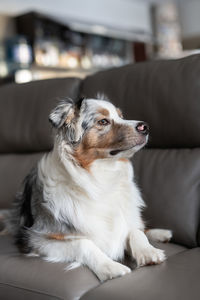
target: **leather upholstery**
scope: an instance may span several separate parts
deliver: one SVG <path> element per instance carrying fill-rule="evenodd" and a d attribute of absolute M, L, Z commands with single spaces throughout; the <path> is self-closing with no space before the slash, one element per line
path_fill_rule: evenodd
<path fill-rule="evenodd" d="M 5 300 L 17 299 L 66 300 L 96 300 L 100 299 L 147 300 L 178 300 L 198 300 L 200 293 L 199 281 L 200 273 L 200 236 L 200 199 L 199 195 L 200 165 L 200 54 L 179 60 L 160 61 L 136 64 L 97 73 L 87 78 L 82 82 L 78 79 L 57 79 L 18 85 L 8 85 L 0 88 L 0 208 L 10 207 L 12 201 L 24 177 L 41 156 L 45 152 L 50 150 L 52 146 L 52 130 L 48 120 L 48 114 L 56 102 L 56 98 L 66 96 L 76 99 L 81 95 L 93 96 L 99 92 L 105 92 L 116 105 L 123 109 L 127 118 L 147 121 L 150 125 L 151 138 L 148 147 L 136 155 L 133 160 L 136 178 L 148 207 L 144 211 L 144 216 L 148 226 L 173 229 L 173 243 L 155 245 L 166 250 L 168 260 L 159 266 L 143 267 L 121 278 L 101 284 L 91 271 L 83 267 L 68 272 L 64 271 L 65 264 L 54 264 L 48 263 L 38 258 L 29 258 L 21 256 L 17 251 L 10 237 L 0 237 L 0 299 Z"/>
<path fill-rule="evenodd" d="M 39 258 L 29 257 L 25 257 L 19 254 L 17 250 L 13 245 L 11 237 L 1 237 L 0 260 L 0 299 L 5 300 L 9 300 L 13 299 L 17 300 L 26 299 L 32 300 L 41 299 L 51 299 L 76 300 L 89 291 L 101 285 L 95 275 L 86 267 L 82 267 L 66 272 L 65 269 L 66 265 L 62 263 L 52 263 L 46 262 Z M 177 245 L 167 244 L 158 244 L 156 245 L 165 248 L 168 256 L 175 255 L 185 250 L 185 248 Z"/>
<path fill-rule="evenodd" d="M 6 208 L 11 207 L 14 198 L 17 192 L 20 188 L 24 178 L 29 172 L 37 163 L 38 161 L 44 153 L 38 152 L 39 153 L 15 154 L 4 154 L 0 155 L 0 208 Z"/>
<path fill-rule="evenodd" d="M 122 108 L 126 119 L 143 120 L 150 124 L 150 128 L 151 138 L 147 147 L 162 148 L 199 147 L 200 145 L 200 118 L 200 55 L 195 55 L 183 59 L 162 61 L 155 61 L 135 64 L 100 72 L 87 78 L 83 83 L 80 94 L 90 97 L 96 96 L 97 92 L 104 93 L 117 105 Z"/>
<path fill-rule="evenodd" d="M 1 237 L 0 264 L 0 299 L 5 300 L 9 300 L 13 299 L 17 300 L 26 299 L 31 300 L 42 299 L 79 299 L 82 294 L 99 285 L 99 282 L 95 275 L 87 268 L 82 267 L 66 272 L 65 270 L 66 264 L 62 263 L 50 263 L 36 257 L 26 257 L 19 254 L 17 250 L 13 245 L 12 237 Z"/>
<path fill-rule="evenodd" d="M 200 266 L 200 248 L 190 249 L 169 257 L 167 261 L 160 265 L 141 268 L 131 273 L 124 277 L 109 281 L 86 293 L 81 299 L 84 300 L 100 300 L 104 299 L 127 300 L 160 300 L 158 299 L 167 300 L 175 300 L 179 299 L 184 300 L 199 300 L 200 290 L 199 286 Z"/>
<path fill-rule="evenodd" d="M 48 117 L 49 113 L 56 104 L 59 98 L 68 97 L 75 99 L 77 98 L 80 83 L 80 79 L 67 78 L 65 79 L 55 79 L 33 82 L 26 84 L 15 85 L 13 84 L 4 86 L 0 88 L 0 153 L 10 153 L 17 152 L 19 153 L 49 150 L 52 146 L 52 133 L 51 126 L 49 126 Z"/>
<path fill-rule="evenodd" d="M 136 180 L 141 188 L 143 197 L 147 206 L 144 210 L 144 218 L 148 226 L 155 228 L 162 228 L 171 229 L 173 232 L 173 241 L 177 243 L 182 244 L 188 247 L 193 247 L 197 246 L 197 233 L 199 224 L 200 202 L 199 194 L 200 174 L 200 148 L 194 148 L 192 149 L 146 149 L 139 152 L 134 157 L 133 162 L 136 178 Z"/>

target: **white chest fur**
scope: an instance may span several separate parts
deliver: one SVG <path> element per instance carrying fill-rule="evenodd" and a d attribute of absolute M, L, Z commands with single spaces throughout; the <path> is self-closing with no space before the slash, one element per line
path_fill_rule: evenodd
<path fill-rule="evenodd" d="M 92 165 L 91 171 L 98 184 L 99 190 L 99 198 L 98 196 L 99 208 L 95 214 L 96 219 L 99 224 L 98 228 L 98 234 L 94 234 L 93 238 L 100 248 L 104 247 L 104 251 L 111 257 L 114 258 L 123 256 L 126 240 L 131 227 L 136 225 L 139 226 L 141 225 L 140 211 L 139 207 L 142 205 L 139 191 L 133 182 L 133 170 L 130 161 L 114 161 L 108 160 L 102 161 L 98 160 Z"/>
<path fill-rule="evenodd" d="M 49 198 L 49 208 L 57 219 L 63 222 L 65 218 L 71 222 L 75 227 L 79 231 L 85 236 L 89 237 L 105 253 L 113 259 L 119 259 L 123 257 L 127 237 L 132 226 L 138 227 L 142 226 L 140 215 L 140 208 L 143 204 L 138 189 L 132 180 L 133 174 L 133 170 L 129 161 L 115 161 L 109 160 L 96 160 L 91 167 L 90 172 L 83 170 L 76 166 L 70 166 L 73 170 L 66 167 L 67 172 L 60 173 L 55 176 L 55 166 L 51 166 L 54 170 L 54 177 L 51 181 L 51 172 L 48 173 L 48 183 L 44 188 L 44 192 Z M 45 166 L 44 170 L 49 169 Z M 51 182 L 55 183 L 52 186 Z"/>

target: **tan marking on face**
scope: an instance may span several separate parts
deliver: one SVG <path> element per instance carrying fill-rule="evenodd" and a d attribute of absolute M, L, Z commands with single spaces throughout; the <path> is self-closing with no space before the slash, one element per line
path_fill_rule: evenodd
<path fill-rule="evenodd" d="M 109 149 L 122 149 L 132 147 L 134 143 L 134 138 L 136 138 L 136 134 L 133 129 L 130 125 L 118 124 L 113 122 L 108 132 L 101 132 L 98 127 L 95 126 L 88 131 L 88 133 L 84 136 L 82 141 L 74 151 L 74 158 L 78 161 L 79 165 L 89 171 L 91 165 L 94 160 L 98 159 L 107 158 Z"/>
<path fill-rule="evenodd" d="M 129 142 L 128 141 L 130 137 L 134 136 L 134 132 L 132 127 L 128 125 L 121 124 L 115 123 L 113 122 L 109 131 L 105 134 L 104 133 L 99 141 L 99 142 L 98 146 L 105 149 L 111 148 L 109 149 L 114 149 L 118 148 L 118 149 L 130 146 Z"/>
<path fill-rule="evenodd" d="M 81 145 L 81 146 L 77 148 L 74 154 L 74 157 L 78 162 L 80 166 L 88 171 L 90 170 L 90 166 L 94 160 L 102 158 L 106 158 L 106 155 L 99 149 L 91 148 L 91 149 L 84 147 L 86 146 Z"/>
<path fill-rule="evenodd" d="M 98 114 L 99 113 L 104 116 L 107 117 L 109 117 L 110 114 L 108 110 L 104 108 L 101 108 L 98 110 Z"/>
<path fill-rule="evenodd" d="M 123 117 L 122 111 L 118 108 L 116 108 L 118 115 L 120 118 L 124 118 Z"/>
<path fill-rule="evenodd" d="M 61 240 L 65 240 L 65 235 L 60 233 L 55 233 L 57 234 L 48 234 L 47 238 L 50 239 Z"/>

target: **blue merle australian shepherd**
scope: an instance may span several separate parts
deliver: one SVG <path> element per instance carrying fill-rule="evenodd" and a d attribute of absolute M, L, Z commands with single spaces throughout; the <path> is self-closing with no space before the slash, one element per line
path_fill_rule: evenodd
<path fill-rule="evenodd" d="M 141 210 L 144 205 L 140 192 L 133 179 L 133 168 L 129 159 L 148 142 L 148 125 L 143 122 L 123 119 L 121 111 L 108 101 L 100 99 L 82 99 L 76 103 L 71 100 L 62 100 L 50 114 L 49 119 L 55 130 L 55 137 L 53 150 L 43 156 L 36 166 L 25 179 L 22 192 L 18 195 L 8 223 L 8 229 L 15 237 L 17 246 L 21 252 L 27 255 L 39 256 L 50 262 L 66 262 L 66 267 L 71 268 L 84 265 L 91 269 L 101 281 L 125 275 L 131 271 L 128 267 L 122 264 L 125 250 L 135 259 L 138 267 L 150 264 L 159 264 L 165 260 L 165 255 L 163 251 L 152 246 L 148 240 L 166 241 L 171 238 L 171 231 L 159 229 L 146 230 L 141 215 Z"/>

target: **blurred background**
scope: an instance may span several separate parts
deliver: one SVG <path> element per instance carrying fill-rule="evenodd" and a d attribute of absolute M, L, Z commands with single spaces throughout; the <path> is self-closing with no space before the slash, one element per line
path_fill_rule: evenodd
<path fill-rule="evenodd" d="M 143 61 L 161 59 L 174 59 L 200 52 L 200 0 L 178 0 L 174 1 L 162 0 L 34 0 L 0 0 L 0 85 L 10 82 L 24 83 L 29 81 L 56 77 L 77 76 L 83 78 L 87 75 L 106 68 L 121 66 L 130 63 L 135 63 Z"/>

